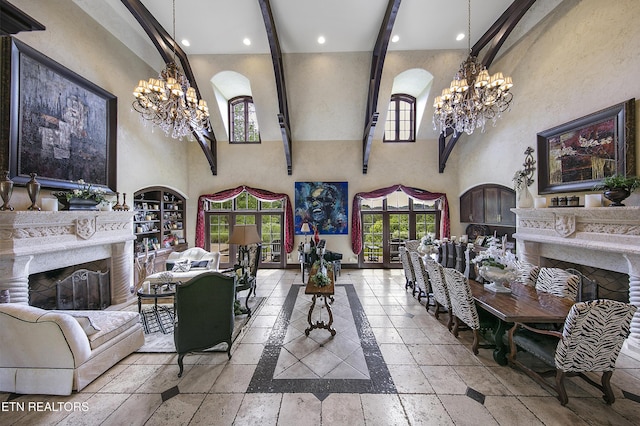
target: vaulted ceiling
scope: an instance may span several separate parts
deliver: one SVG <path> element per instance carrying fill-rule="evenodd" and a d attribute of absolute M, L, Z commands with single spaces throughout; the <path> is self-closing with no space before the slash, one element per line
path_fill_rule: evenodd
<path fill-rule="evenodd" d="M 370 147 L 378 116 L 377 100 L 384 59 L 387 51 L 457 49 L 467 49 L 470 44 L 476 54 L 486 47 L 485 65 L 491 63 L 511 32 L 536 0 L 471 0 L 470 41 L 468 35 L 468 0 L 306 0 L 175 0 L 175 31 L 173 19 L 173 0 L 72 0 L 154 68 L 160 69 L 167 60 L 174 39 L 179 43 L 176 48 L 182 66 L 193 84 L 188 58 L 190 54 L 272 54 L 280 110 L 278 119 L 281 130 L 288 173 L 292 171 L 292 145 L 282 58 L 282 54 L 293 53 L 350 52 L 372 52 L 369 92 L 363 132 L 363 173 L 367 172 Z M 563 0 L 545 1 L 529 19 L 525 19 L 510 43 L 526 32 Z M 211 167 L 212 173 L 216 175 L 216 140 L 214 134 L 196 135 Z M 440 135 L 440 173 L 444 170 L 446 160 L 457 140 L 453 135 Z M 326 40 L 323 44 L 317 43 L 320 36 Z M 460 33 L 465 37 L 455 40 Z"/>

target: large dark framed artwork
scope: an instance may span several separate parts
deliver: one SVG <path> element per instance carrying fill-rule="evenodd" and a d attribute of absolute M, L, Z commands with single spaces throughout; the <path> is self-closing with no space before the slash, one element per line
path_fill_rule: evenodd
<path fill-rule="evenodd" d="M 311 225 L 316 226 L 320 234 L 348 234 L 348 182 L 295 182 L 295 231 L 297 235 L 302 235 L 301 229 L 302 223 L 307 222 Z"/>
<path fill-rule="evenodd" d="M 635 103 L 633 98 L 600 111 L 542 132 L 537 134 L 538 150 L 538 193 L 545 194 L 562 192 L 591 190 L 606 177 L 616 174 L 635 175 Z"/>
<path fill-rule="evenodd" d="M 116 140 L 117 98 L 103 89 L 23 43 L 10 37 L 3 37 L 0 88 L 2 107 L 0 118 L 3 128 L 1 132 L 0 163 L 4 170 L 9 170 L 11 179 L 17 184 L 25 184 L 30 178 L 30 173 L 37 173 L 37 179 L 43 187 L 55 189 L 76 189 L 78 180 L 112 191 L 116 191 Z"/>

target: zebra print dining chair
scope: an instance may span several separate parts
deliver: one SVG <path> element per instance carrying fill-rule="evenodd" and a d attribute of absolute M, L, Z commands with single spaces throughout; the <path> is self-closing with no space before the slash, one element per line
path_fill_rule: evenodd
<path fill-rule="evenodd" d="M 462 321 L 473 331 L 473 337 L 472 350 L 477 356 L 480 337 L 480 320 L 468 281 L 461 272 L 451 268 L 444 268 L 444 276 L 450 299 L 451 307 L 450 315 L 453 315 L 453 327 L 451 331 L 456 338 Z"/>
<path fill-rule="evenodd" d="M 428 276 L 426 271 L 425 266 L 420 253 L 412 251 L 413 252 L 409 252 L 409 257 L 413 266 L 413 270 L 415 275 L 414 290 L 414 296 L 417 292 L 418 301 L 421 301 L 422 297 L 427 297 L 427 301 L 426 305 L 427 311 L 429 307 L 429 297 L 430 289 Z"/>
<path fill-rule="evenodd" d="M 399 254 L 400 258 L 403 268 L 405 276 L 405 289 L 410 288 L 414 289 L 415 278 L 415 274 L 413 268 L 412 262 L 409 258 L 408 250 L 404 247 L 400 246 L 399 249 Z"/>
<path fill-rule="evenodd" d="M 509 365 L 518 367 L 539 383 L 556 391 L 561 405 L 567 405 L 568 398 L 564 385 L 564 377 L 577 375 L 603 392 L 603 399 L 609 405 L 614 403 L 615 399 L 610 382 L 621 347 L 629 334 L 631 321 L 637 308 L 632 305 L 614 300 L 601 299 L 575 303 L 570 310 L 561 333 L 548 330 L 540 330 L 525 324 L 516 323 L 509 333 L 510 352 L 508 356 Z M 538 373 L 516 358 L 518 348 L 525 350 L 548 365 L 555 367 L 555 371 Z M 602 372 L 601 384 L 597 383 L 583 373 L 587 372 Z M 555 376 L 555 386 L 543 378 L 550 374 Z"/>
<path fill-rule="evenodd" d="M 443 273 L 443 269 L 441 265 L 430 257 L 426 257 L 425 264 L 433 294 L 435 309 L 434 315 L 437 320 L 442 309 L 446 310 L 448 314 L 448 320 L 447 327 L 450 332 L 453 325 L 453 315 L 451 312 L 451 304 L 448 290 L 446 286 L 445 279 Z"/>
<path fill-rule="evenodd" d="M 539 269 L 539 270 L 535 286 L 537 291 L 543 291 L 561 297 L 567 298 L 575 301 L 577 297 L 580 277 L 564 270 L 559 268 L 543 268 L 545 267 Z"/>

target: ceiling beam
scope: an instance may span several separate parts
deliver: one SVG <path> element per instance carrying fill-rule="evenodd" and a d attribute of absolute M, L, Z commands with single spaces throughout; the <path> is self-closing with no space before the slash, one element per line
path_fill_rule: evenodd
<path fill-rule="evenodd" d="M 481 62 L 488 69 L 506 40 L 517 24 L 534 3 L 537 0 L 515 0 L 482 37 L 478 41 L 472 48 L 470 54 L 476 57 L 487 44 L 491 43 Z M 439 138 L 439 173 L 443 173 L 449 156 L 457 142 L 462 134 L 458 133 L 454 135 L 451 129 L 447 128 L 445 133 L 440 133 Z M 447 137 L 451 138 L 447 141 Z"/>
<path fill-rule="evenodd" d="M 385 15 L 380 28 L 373 52 L 369 83 L 368 98 L 366 106 L 365 123 L 363 135 L 363 174 L 367 173 L 372 142 L 379 115 L 376 111 L 377 107 L 379 91 L 384 63 L 389 42 L 401 0 L 389 0 Z"/>
<path fill-rule="evenodd" d="M 288 107 L 284 74 L 284 69 L 281 50 L 271 7 L 269 0 L 258 0 L 262 14 L 271 52 L 278 98 L 279 114 L 277 115 L 282 137 L 287 168 L 288 175 L 292 175 L 292 145 L 290 121 Z"/>
<path fill-rule="evenodd" d="M 160 24 L 144 5 L 138 0 L 120 0 L 140 24 L 151 40 L 160 54 L 166 64 L 175 61 L 175 57 L 179 58 L 183 70 L 191 85 L 195 90 L 198 98 L 202 99 L 195 77 L 189 63 L 187 55 Z M 209 163 L 212 174 L 217 176 L 217 160 L 216 156 L 217 148 L 217 142 L 214 134 L 212 130 L 205 130 L 201 133 L 194 131 L 191 132 L 198 143 Z"/>
<path fill-rule="evenodd" d="M 7 1 L 5 0 L 0 0 L 0 36 L 12 35 L 22 31 L 41 31 L 46 29 L 46 27 Z"/>

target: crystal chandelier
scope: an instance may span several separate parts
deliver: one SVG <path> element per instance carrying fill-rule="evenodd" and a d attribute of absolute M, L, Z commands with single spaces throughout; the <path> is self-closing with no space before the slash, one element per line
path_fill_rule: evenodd
<path fill-rule="evenodd" d="M 435 112 L 433 118 L 434 130 L 438 130 L 445 134 L 447 128 L 452 129 L 455 135 L 464 132 L 471 135 L 476 128 L 484 129 L 487 121 L 491 120 L 494 125 L 503 112 L 508 110 L 513 96 L 509 91 L 513 85 L 511 77 L 504 77 L 500 71 L 490 77 L 486 68 L 471 53 L 470 39 L 471 23 L 471 0 L 468 0 L 468 44 L 470 53 L 466 60 L 461 64 L 449 87 L 444 89 L 441 95 L 436 97 L 434 103 Z"/>
<path fill-rule="evenodd" d="M 193 133 L 191 131 L 202 132 L 209 129 L 209 110 L 206 101 L 197 98 L 195 89 L 191 87 L 188 79 L 179 69 L 175 60 L 175 0 L 173 0 L 173 32 L 174 42 L 173 61 L 167 64 L 165 69 L 161 71 L 158 78 L 151 78 L 147 81 L 141 79 L 133 93 L 135 99 L 132 106 L 134 110 L 141 114 L 141 119 L 147 120 L 164 131 L 166 135 L 178 140 Z"/>

